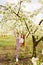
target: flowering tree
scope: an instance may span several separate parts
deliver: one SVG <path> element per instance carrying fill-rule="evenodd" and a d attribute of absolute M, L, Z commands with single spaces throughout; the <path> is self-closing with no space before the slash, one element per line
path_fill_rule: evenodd
<path fill-rule="evenodd" d="M 6 3 L 5 5 L 0 5 L 0 14 L 4 15 L 3 16 L 0 22 L 1 26 L 2 27 L 0 28 L 5 30 L 2 32 L 7 33 L 9 32 L 7 31 L 11 31 L 15 29 L 20 33 L 22 31 L 24 31 L 25 34 L 29 33 L 28 34 L 26 37 L 28 37 L 30 34 L 32 36 L 33 46 L 33 56 L 37 57 L 36 56 L 36 47 L 38 44 L 43 38 L 43 32 L 42 34 L 43 30 L 40 25 L 41 25 L 42 22 L 43 24 L 43 20 L 42 19 L 39 23 L 39 25 L 35 25 L 32 21 L 31 19 L 35 16 L 36 16 L 43 10 L 43 6 L 35 11 L 31 13 L 30 11 L 30 13 L 23 10 L 22 7 L 26 7 L 21 5 L 25 2 L 25 0 L 20 1 L 22 0 L 20 0 L 17 4 L 13 3 L 15 4 Z M 40 33 L 41 36 L 39 40 L 37 35 L 36 35 L 38 31 L 38 33 L 41 32 L 41 35 Z M 30 4 L 31 0 L 29 0 L 29 1 Z M 27 3 L 28 0 L 26 1 Z M 33 28 L 34 26 L 34 30 Z M 35 37 L 36 37 L 36 38 L 35 39 Z M 38 40 L 37 41 L 37 39 L 38 39 Z"/>

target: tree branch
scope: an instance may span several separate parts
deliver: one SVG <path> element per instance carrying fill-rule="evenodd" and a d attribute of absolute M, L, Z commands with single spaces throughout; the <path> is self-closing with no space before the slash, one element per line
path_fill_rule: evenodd
<path fill-rule="evenodd" d="M 5 8 L 5 10 L 6 10 L 10 9 L 5 6 L 1 5 L 0 6 L 1 7 Z M 11 11 L 19 17 L 21 17 L 17 14 L 16 14 L 11 8 Z"/>
<path fill-rule="evenodd" d="M 38 29 L 37 29 L 33 32 L 35 33 Z"/>
<path fill-rule="evenodd" d="M 36 41 L 34 35 L 32 35 L 32 37 L 34 45 L 35 45 Z"/>
<path fill-rule="evenodd" d="M 37 40 L 35 46 L 37 46 L 39 42 L 43 39 L 43 35 L 38 41 Z"/>
<path fill-rule="evenodd" d="M 18 8 L 18 13 L 17 13 L 18 15 L 21 8 L 21 5 L 23 1 L 20 1 L 19 10 Z"/>
<path fill-rule="evenodd" d="M 25 37 L 26 38 L 28 38 L 29 34 L 29 32 L 28 32 Z"/>
<path fill-rule="evenodd" d="M 38 25 L 42 25 L 41 24 L 43 21 L 43 20 L 41 20 Z M 38 29 L 37 29 L 33 32 L 35 33 Z"/>
<path fill-rule="evenodd" d="M 30 35 L 30 33 L 29 29 L 26 22 L 25 20 L 25 24 Z"/>
<path fill-rule="evenodd" d="M 43 35 L 37 42 L 35 39 L 34 35 L 32 35 L 33 42 L 36 47 L 40 41 L 43 40 Z"/>
<path fill-rule="evenodd" d="M 42 19 L 39 23 L 40 26 L 43 21 Z"/>

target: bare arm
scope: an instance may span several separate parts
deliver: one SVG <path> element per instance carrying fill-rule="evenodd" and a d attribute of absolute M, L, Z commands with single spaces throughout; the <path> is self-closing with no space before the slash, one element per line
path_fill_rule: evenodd
<path fill-rule="evenodd" d="M 25 37 L 26 38 L 28 38 L 29 34 L 29 32 L 28 32 Z"/>
<path fill-rule="evenodd" d="M 14 32 L 15 37 L 17 37 L 17 33 L 15 29 Z"/>

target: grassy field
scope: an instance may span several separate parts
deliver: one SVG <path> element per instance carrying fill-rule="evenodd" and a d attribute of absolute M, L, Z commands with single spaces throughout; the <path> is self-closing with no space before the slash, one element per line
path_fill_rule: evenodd
<path fill-rule="evenodd" d="M 0 36 L 0 65 L 15 65 L 15 58 L 16 52 L 15 54 L 16 50 L 16 40 L 14 36 Z M 33 46 L 32 43 L 33 45 L 31 35 L 30 37 L 26 39 L 26 47 L 22 47 L 20 48 L 19 57 L 19 65 L 32 65 L 31 60 L 31 58 L 33 50 Z M 36 48 L 36 50 L 37 56 L 41 59 L 38 61 L 40 61 L 38 65 L 40 65 L 41 60 L 42 62 L 42 57 L 41 53 L 43 46 L 43 42 L 41 41 Z"/>

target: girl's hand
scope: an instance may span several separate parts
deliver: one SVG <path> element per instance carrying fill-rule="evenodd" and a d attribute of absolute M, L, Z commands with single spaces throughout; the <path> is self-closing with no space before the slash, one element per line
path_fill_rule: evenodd
<path fill-rule="evenodd" d="M 16 37 L 17 33 L 16 35 L 16 30 L 14 30 L 14 34 Z"/>

